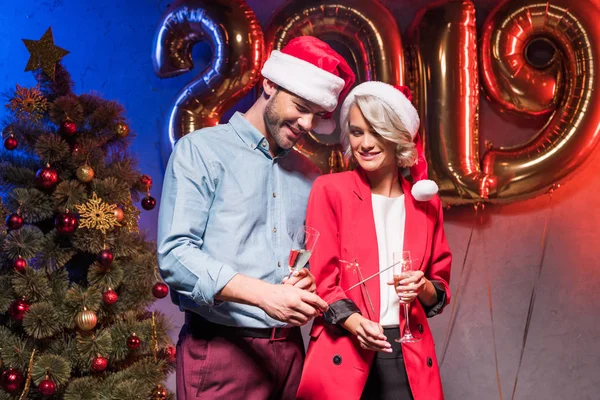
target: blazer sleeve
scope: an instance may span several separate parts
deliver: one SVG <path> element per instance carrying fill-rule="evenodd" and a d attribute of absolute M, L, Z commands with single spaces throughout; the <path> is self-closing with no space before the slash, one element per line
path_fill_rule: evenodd
<path fill-rule="evenodd" d="M 324 183 L 324 177 L 319 177 L 314 183 L 308 200 L 306 224 L 318 230 L 320 234 L 310 259 L 310 269 L 315 278 L 317 286 L 317 294 L 329 304 L 348 298 L 339 285 L 340 277 L 340 247 L 339 220 L 337 212 L 340 206 L 340 200 L 333 189 L 327 187 Z"/>
<path fill-rule="evenodd" d="M 443 223 L 443 211 L 441 201 L 437 197 L 436 205 L 437 216 L 434 230 L 432 248 L 432 255 L 431 262 L 426 272 L 426 276 L 432 283 L 435 287 L 438 299 L 438 303 L 428 308 L 424 308 L 428 318 L 443 312 L 444 307 L 450 302 L 450 287 L 449 287 L 452 257 L 446 238 Z"/>

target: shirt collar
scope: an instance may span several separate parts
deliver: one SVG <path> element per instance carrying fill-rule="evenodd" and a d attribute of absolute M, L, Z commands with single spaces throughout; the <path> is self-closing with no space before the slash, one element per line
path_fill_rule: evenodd
<path fill-rule="evenodd" d="M 258 149 L 270 157 L 269 148 L 269 143 L 262 133 L 247 120 L 245 118 L 243 114 L 239 112 L 235 112 L 229 122 L 243 142 L 252 149 Z M 283 150 L 274 158 L 281 158 L 286 156 L 290 150 Z"/>

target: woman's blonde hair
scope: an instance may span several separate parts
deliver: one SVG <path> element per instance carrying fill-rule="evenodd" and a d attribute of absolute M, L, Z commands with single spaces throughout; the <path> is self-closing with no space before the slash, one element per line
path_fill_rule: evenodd
<path fill-rule="evenodd" d="M 375 96 L 371 95 L 356 95 L 349 107 L 350 110 L 354 104 L 359 108 L 368 123 L 376 133 L 386 140 L 396 143 L 396 157 L 398 165 L 403 168 L 413 166 L 417 159 L 417 151 L 410 134 L 396 113 L 384 102 Z M 350 157 L 352 153 L 350 145 L 349 134 L 349 119 L 350 113 L 348 112 L 346 118 L 342 123 L 342 129 L 340 139 L 342 145 L 345 150 L 345 156 Z"/>

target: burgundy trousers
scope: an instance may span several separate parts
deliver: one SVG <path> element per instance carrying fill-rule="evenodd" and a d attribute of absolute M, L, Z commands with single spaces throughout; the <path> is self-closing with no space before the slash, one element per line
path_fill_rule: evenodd
<path fill-rule="evenodd" d="M 276 339 L 245 337 L 230 334 L 220 335 L 212 331 L 207 332 L 196 324 L 185 323 L 182 328 L 177 346 L 176 359 L 177 400 L 192 399 L 223 399 L 232 400 L 241 399 L 248 400 L 295 399 L 302 371 L 304 356 L 304 348 L 299 328 L 291 329 L 288 336 Z"/>

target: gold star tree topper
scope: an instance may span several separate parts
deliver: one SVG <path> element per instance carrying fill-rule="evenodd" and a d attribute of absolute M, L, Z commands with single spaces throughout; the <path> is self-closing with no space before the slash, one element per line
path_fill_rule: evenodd
<path fill-rule="evenodd" d="M 56 46 L 53 39 L 52 28 L 48 28 L 40 40 L 36 40 L 22 39 L 30 54 L 30 58 L 24 71 L 33 71 L 39 68 L 50 78 L 54 81 L 55 77 L 56 64 L 66 55 L 70 53 L 68 51 Z"/>
<path fill-rule="evenodd" d="M 87 228 L 100 230 L 104 234 L 109 230 L 117 226 L 121 226 L 114 215 L 114 209 L 117 205 L 110 205 L 97 196 L 98 195 L 94 192 L 92 197 L 87 203 L 75 206 L 79 213 L 80 217 L 80 228 Z"/>

